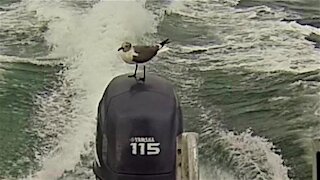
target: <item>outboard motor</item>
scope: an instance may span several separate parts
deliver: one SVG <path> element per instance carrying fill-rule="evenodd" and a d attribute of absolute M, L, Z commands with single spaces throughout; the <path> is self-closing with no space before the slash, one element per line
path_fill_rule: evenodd
<path fill-rule="evenodd" d="M 108 180 L 176 180 L 177 140 L 182 133 L 183 128 L 182 123 L 182 116 L 179 103 L 172 85 L 168 81 L 156 76 L 148 75 L 145 82 L 140 82 L 133 78 L 130 78 L 126 75 L 121 75 L 112 80 L 105 91 L 99 105 L 98 109 L 96 143 L 96 160 L 94 164 L 94 172 L 97 179 Z"/>

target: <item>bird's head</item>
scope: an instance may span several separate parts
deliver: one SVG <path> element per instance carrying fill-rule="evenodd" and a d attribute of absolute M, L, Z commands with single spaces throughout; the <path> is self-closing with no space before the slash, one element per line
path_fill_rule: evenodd
<path fill-rule="evenodd" d="M 123 50 L 123 52 L 126 52 L 130 50 L 132 46 L 130 42 L 124 42 L 124 44 L 123 42 L 121 46 L 118 50 L 118 51 Z"/>

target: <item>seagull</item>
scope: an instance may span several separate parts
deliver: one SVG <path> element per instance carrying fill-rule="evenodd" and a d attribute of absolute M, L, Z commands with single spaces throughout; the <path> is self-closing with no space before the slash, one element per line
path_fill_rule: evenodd
<path fill-rule="evenodd" d="M 169 43 L 169 39 L 166 39 L 160 43 L 153 46 L 142 46 L 136 45 L 138 46 L 134 46 L 129 42 L 123 42 L 121 46 L 118 50 L 119 52 L 120 50 L 120 56 L 123 61 L 128 64 L 134 64 L 136 65 L 134 74 L 132 75 L 127 76 L 136 78 L 136 73 L 138 68 L 138 64 L 146 63 L 147 62 L 157 55 L 158 51 L 164 47 L 164 45 Z M 138 79 L 144 81 L 145 81 L 145 66 L 143 66 L 144 70 L 144 74 L 143 78 Z"/>

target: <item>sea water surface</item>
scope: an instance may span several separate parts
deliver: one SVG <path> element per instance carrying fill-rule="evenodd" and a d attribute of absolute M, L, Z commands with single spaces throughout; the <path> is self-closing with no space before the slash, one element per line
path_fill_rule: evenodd
<path fill-rule="evenodd" d="M 199 148 L 201 180 L 284 180 L 288 179 L 307 180 L 312 178 L 312 162 L 311 139 L 320 136 L 320 29 L 320 0 L 239 0 L 148 1 L 138 0 L 126 1 L 72 0 L 66 1 L 0 0 L 0 179 L 71 179 L 95 179 L 91 167 L 94 158 L 93 154 L 97 105 L 108 82 L 117 75 L 133 71 L 134 67 L 125 64 L 118 58 L 116 50 L 124 40 L 140 44 L 152 44 L 170 37 L 169 51 L 162 53 L 147 65 L 147 71 L 170 80 L 175 86 L 181 102 L 185 123 L 185 130 L 198 132 L 200 136 Z"/>

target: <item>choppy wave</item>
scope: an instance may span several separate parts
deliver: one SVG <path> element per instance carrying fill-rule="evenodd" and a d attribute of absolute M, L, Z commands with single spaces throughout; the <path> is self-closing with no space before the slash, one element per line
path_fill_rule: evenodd
<path fill-rule="evenodd" d="M 63 57 L 53 57 L 49 56 L 45 57 L 37 57 L 32 59 L 30 58 L 22 58 L 14 56 L 10 56 L 0 55 L 0 63 L 20 64 L 31 64 L 41 66 L 45 65 L 54 66 L 61 65 Z"/>
<path fill-rule="evenodd" d="M 199 65 L 203 64 L 203 71 L 212 69 L 242 67 L 253 70 L 264 71 L 276 71 L 280 70 L 298 72 L 305 72 L 320 69 L 320 63 L 318 59 L 320 52 L 314 50 L 314 42 L 305 40 L 311 33 L 320 35 L 320 29 L 309 26 L 303 26 L 294 22 L 290 23 L 281 22 L 282 18 L 287 16 L 286 12 L 282 10 L 275 11 L 266 6 L 260 6 L 242 10 L 236 9 L 232 7 L 222 5 L 218 3 L 209 3 L 204 5 L 195 3 L 193 6 L 183 7 L 181 4 L 177 9 L 173 10 L 175 14 L 192 16 L 194 18 L 193 22 L 196 23 L 201 18 L 202 24 L 206 24 L 206 29 L 215 29 L 209 33 L 216 34 L 219 39 L 218 44 L 212 45 L 198 46 L 198 47 L 187 45 L 181 47 L 183 53 L 192 53 L 194 54 L 201 53 L 203 60 L 199 61 Z M 212 11 L 207 13 L 203 12 L 201 8 L 212 9 Z"/>
<path fill-rule="evenodd" d="M 288 171 L 290 168 L 285 165 L 281 153 L 280 149 L 276 148 L 272 142 L 265 138 L 254 134 L 253 130 L 249 130 L 242 132 L 235 132 L 231 130 L 225 129 L 222 120 L 220 119 L 221 115 L 219 108 L 211 104 L 212 106 L 205 105 L 202 98 L 206 99 L 204 94 L 200 92 L 204 79 L 198 73 L 199 67 L 188 64 L 192 62 L 190 59 L 188 63 L 178 61 L 172 63 L 169 61 L 157 64 L 157 68 L 163 69 L 158 66 L 169 66 L 177 71 L 171 73 L 169 69 L 160 71 L 162 75 L 166 75 L 175 84 L 177 84 L 178 91 L 182 105 L 188 113 L 184 113 L 185 125 L 188 131 L 195 131 L 200 133 L 200 143 L 199 148 L 201 167 L 201 179 L 249 179 L 288 179 Z M 189 68 L 188 72 L 185 68 Z"/>

